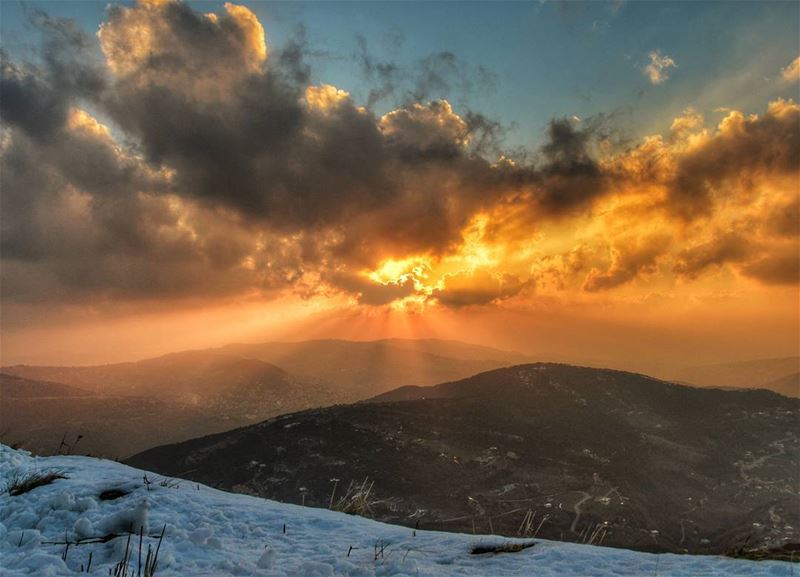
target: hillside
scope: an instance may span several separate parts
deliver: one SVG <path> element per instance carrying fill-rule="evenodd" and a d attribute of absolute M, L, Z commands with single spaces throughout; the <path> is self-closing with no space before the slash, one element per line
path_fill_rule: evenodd
<path fill-rule="evenodd" d="M 6 373 L 31 379 L 46 380 L 63 383 L 98 393 L 120 395 L 166 397 L 200 403 L 204 399 L 234 392 L 248 385 L 255 384 L 276 394 L 286 393 L 293 385 L 290 376 L 282 369 L 266 362 L 208 351 L 186 351 L 141 361 L 81 367 L 57 367 L 17 365 L 3 368 Z"/>
<path fill-rule="evenodd" d="M 463 535 L 407 529 L 331 511 L 282 504 L 253 497 L 227 493 L 180 479 L 160 479 L 154 474 L 117 463 L 82 457 L 35 458 L 0 444 L 0 479 L 4 486 L 12 477 L 36 471 L 59 471 L 65 477 L 17 496 L 1 494 L 0 553 L 3 574 L 40 577 L 87 573 L 101 575 L 117 570 L 124 559 L 127 575 L 138 575 L 150 552 L 158 550 L 156 577 L 218 577 L 237 576 L 308 577 L 359 576 L 363 577 L 444 576 L 479 577 L 494 576 L 581 577 L 601 575 L 608 577 L 639 577 L 656 574 L 677 577 L 773 577 L 788 575 L 792 569 L 786 562 L 773 561 L 753 562 L 713 556 L 659 555 L 535 539 L 515 540 L 486 535 Z M 500 547 L 514 552 L 475 554 Z"/>
<path fill-rule="evenodd" d="M 233 412 L 230 416 L 213 408 L 151 397 L 100 395 L 73 386 L 44 381 L 38 381 L 2 374 L 0 378 L 0 441 L 31 450 L 43 456 L 61 451 L 117 457 L 124 457 L 161 443 L 175 442 L 214 432 L 222 431 L 277 413 L 269 408 L 255 405 L 248 410 L 253 411 L 249 421 L 244 414 Z"/>
<path fill-rule="evenodd" d="M 91 393 L 79 388 L 53 382 L 32 380 L 12 375 L 0 373 L 0 400 L 16 399 L 21 398 L 34 398 L 38 399 L 45 398 L 82 397 L 90 395 Z"/>
<path fill-rule="evenodd" d="M 194 352 L 175 354 L 140 362 L 90 367 L 9 367 L 8 370 L 31 378 L 5 374 L 0 379 L 0 432 L 2 440 L 42 454 L 53 454 L 66 440 L 70 450 L 108 457 L 124 457 L 159 444 L 179 441 L 252 423 L 283 413 L 335 403 L 340 397 L 327 388 L 298 381 L 279 368 L 264 362 L 216 354 Z M 33 379 L 65 379 L 66 384 Z"/>
<path fill-rule="evenodd" d="M 48 455 L 57 449 L 62 439 L 82 437 L 79 450 L 100 456 L 123 457 L 160 444 L 180 441 L 253 423 L 279 414 L 368 398 L 397 386 L 409 384 L 429 384 L 459 378 L 518 360 L 519 354 L 453 341 L 395 339 L 369 342 L 327 340 L 287 343 L 239 344 L 212 350 L 179 352 L 140 361 L 91 366 L 11 366 L 3 368 L 0 439 Z"/>
<path fill-rule="evenodd" d="M 535 364 L 495 370 L 435 387 L 404 388 L 365 403 L 302 412 L 233 431 L 147 451 L 128 460 L 131 464 L 229 489 L 290 502 L 300 502 L 302 486 L 306 504 L 326 506 L 337 478 L 343 485 L 369 477 L 379 497 L 388 500 L 376 510 L 381 519 L 431 529 L 515 533 L 529 511 L 545 521 L 540 534 L 544 537 L 580 541 L 602 525 L 606 544 L 650 550 L 721 552 L 745 541 L 773 546 L 799 542 L 798 460 L 800 456 L 800 403 L 767 391 L 730 391 L 682 386 L 631 373 L 548 364 Z"/>
<path fill-rule="evenodd" d="M 800 372 L 786 375 L 765 383 L 760 387 L 777 392 L 786 396 L 793 397 L 800 397 Z"/>
<path fill-rule="evenodd" d="M 674 372 L 674 379 L 700 386 L 748 388 L 765 388 L 787 396 L 800 397 L 800 384 L 797 379 L 800 372 L 800 356 L 782 358 L 764 359 L 689 367 Z"/>

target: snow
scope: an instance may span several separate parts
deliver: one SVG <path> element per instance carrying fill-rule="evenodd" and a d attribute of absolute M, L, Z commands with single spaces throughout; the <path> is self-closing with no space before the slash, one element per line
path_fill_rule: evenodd
<path fill-rule="evenodd" d="M 0 495 L 0 576 L 34 575 L 41 577 L 78 574 L 92 552 L 91 574 L 104 575 L 124 556 L 128 534 L 104 542 L 71 545 L 63 561 L 64 545 L 48 543 L 100 537 L 143 527 L 143 550 L 156 546 L 161 529 L 166 526 L 156 576 L 350 577 L 431 576 L 641 577 L 657 575 L 661 577 L 761 577 L 791 576 L 792 566 L 782 562 L 754 562 L 707 556 L 654 555 L 625 550 L 537 540 L 535 546 L 513 553 L 474 555 L 469 552 L 477 545 L 495 545 L 518 541 L 501 537 L 416 531 L 326 510 L 283 504 L 250 496 L 231 494 L 188 481 L 164 486 L 144 483 L 145 473 L 151 482 L 160 477 L 111 461 L 75 456 L 39 457 L 0 444 L 0 489 L 14 472 L 59 470 L 68 476 L 18 496 Z M 138 535 L 133 536 L 129 575 L 137 573 Z M 116 489 L 126 494 L 110 500 L 100 499 L 100 493 Z"/>

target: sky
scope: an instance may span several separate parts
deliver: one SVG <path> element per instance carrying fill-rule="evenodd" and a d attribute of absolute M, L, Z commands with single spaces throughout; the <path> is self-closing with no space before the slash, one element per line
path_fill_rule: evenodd
<path fill-rule="evenodd" d="M 118 361 L 236 341 L 403 337 L 453 338 L 521 351 L 544 358 L 654 371 L 674 366 L 797 354 L 800 344 L 798 278 L 800 274 L 800 5 L 793 2 L 539 2 L 491 3 L 185 2 L 147 0 L 136 2 L 0 2 L 0 181 L 1 363 L 76 364 Z"/>

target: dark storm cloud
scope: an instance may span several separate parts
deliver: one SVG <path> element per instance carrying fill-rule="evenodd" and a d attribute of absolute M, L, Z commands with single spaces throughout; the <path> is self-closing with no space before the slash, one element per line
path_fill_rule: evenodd
<path fill-rule="evenodd" d="M 27 73 L 21 68 L 10 62 L 5 52 L 0 52 L 0 110 L 4 123 L 22 128 L 29 134 L 38 138 L 45 138 L 64 124 L 67 111 L 67 103 L 60 92 L 49 85 L 46 80 L 33 74 Z"/>
<path fill-rule="evenodd" d="M 541 148 L 546 161 L 541 170 L 542 185 L 538 203 L 545 211 L 556 214 L 568 212 L 577 207 L 584 206 L 607 191 L 607 177 L 600 168 L 590 152 L 590 145 L 598 139 L 599 125 L 591 122 L 585 128 L 578 128 L 572 119 L 555 119 L 550 122 L 548 129 L 548 142 Z"/>

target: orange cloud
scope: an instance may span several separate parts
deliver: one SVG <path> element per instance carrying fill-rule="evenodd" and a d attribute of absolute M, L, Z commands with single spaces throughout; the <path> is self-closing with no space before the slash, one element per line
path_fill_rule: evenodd
<path fill-rule="evenodd" d="M 611 289 L 626 283 L 644 274 L 651 274 L 655 272 L 657 259 L 667 250 L 669 239 L 664 235 L 655 235 L 655 236 L 631 239 L 619 239 L 617 246 L 611 249 L 611 264 L 605 272 L 593 268 L 583 283 L 583 290 L 593 292 Z"/>
<path fill-rule="evenodd" d="M 791 62 L 791 63 L 781 70 L 781 75 L 784 81 L 791 82 L 800 80 L 800 55 Z"/>

